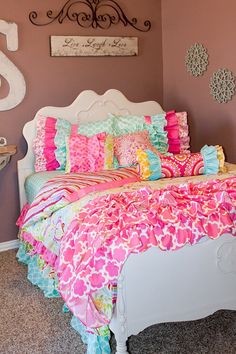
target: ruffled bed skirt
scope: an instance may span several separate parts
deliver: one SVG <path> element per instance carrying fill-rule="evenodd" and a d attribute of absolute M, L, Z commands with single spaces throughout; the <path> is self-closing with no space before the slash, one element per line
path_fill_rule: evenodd
<path fill-rule="evenodd" d="M 58 285 L 56 276 L 52 268 L 43 262 L 39 255 L 30 255 L 31 250 L 31 246 L 29 244 L 21 242 L 17 253 L 17 257 L 18 261 L 28 266 L 28 274 L 27 278 L 32 284 L 38 286 L 43 292 L 45 297 L 50 298 L 57 298 L 61 296 L 57 290 Z M 81 336 L 82 340 L 87 346 L 87 354 L 110 354 L 111 352 L 109 341 L 110 339 L 110 334 L 109 327 L 105 326 L 98 335 L 94 329 L 89 329 L 85 327 L 79 319 L 72 315 L 71 325 Z M 68 308 L 65 303 L 63 307 L 63 312 L 69 312 Z"/>

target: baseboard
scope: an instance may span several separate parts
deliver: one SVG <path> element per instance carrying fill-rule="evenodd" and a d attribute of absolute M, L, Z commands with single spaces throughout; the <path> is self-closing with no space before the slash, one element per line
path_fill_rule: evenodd
<path fill-rule="evenodd" d="M 19 247 L 19 240 L 18 239 L 14 240 L 5 242 L 0 242 L 0 252 L 1 252 L 17 248 Z"/>

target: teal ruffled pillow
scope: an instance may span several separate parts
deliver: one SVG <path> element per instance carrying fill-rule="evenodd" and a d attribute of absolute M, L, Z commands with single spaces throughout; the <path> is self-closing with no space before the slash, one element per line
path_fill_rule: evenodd
<path fill-rule="evenodd" d="M 168 144 L 167 133 L 165 130 L 166 122 L 165 115 L 161 113 L 162 114 L 157 114 L 149 116 L 145 115 L 135 116 L 137 115 L 128 115 L 124 116 L 116 115 L 109 113 L 109 117 L 113 119 L 113 132 L 114 136 L 119 136 L 127 134 L 134 133 L 138 131 L 142 131 L 147 130 L 149 133 L 150 140 L 153 147 L 154 147 L 163 154 L 166 154 L 168 150 Z"/>
<path fill-rule="evenodd" d="M 36 172 L 60 170 L 65 170 L 66 164 L 66 143 L 71 133 L 72 125 L 69 121 L 62 118 L 46 117 L 39 117 L 37 121 L 37 127 L 36 136 L 33 143 L 33 147 L 35 159 L 34 167 Z M 101 133 L 113 134 L 113 118 L 109 116 L 106 120 L 93 122 L 84 123 L 76 125 L 78 130 L 78 134 L 85 135 L 87 138 Z"/>
<path fill-rule="evenodd" d="M 113 119 L 112 117 L 108 117 L 107 119 L 101 121 L 91 122 L 86 123 L 78 124 L 78 134 L 84 135 L 88 137 L 94 136 L 94 135 L 105 132 L 105 133 L 109 134 L 113 134 Z"/>

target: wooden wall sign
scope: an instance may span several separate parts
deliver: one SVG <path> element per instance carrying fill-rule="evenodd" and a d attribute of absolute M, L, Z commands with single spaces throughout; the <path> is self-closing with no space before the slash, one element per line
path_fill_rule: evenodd
<path fill-rule="evenodd" d="M 120 37 L 80 36 L 51 36 L 50 38 L 51 56 L 134 56 L 138 55 L 138 37 Z"/>

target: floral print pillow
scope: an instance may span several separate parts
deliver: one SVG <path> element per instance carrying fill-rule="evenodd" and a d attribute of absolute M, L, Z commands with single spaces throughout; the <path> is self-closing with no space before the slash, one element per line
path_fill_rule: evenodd
<path fill-rule="evenodd" d="M 137 163 L 136 152 L 139 149 L 149 149 L 149 150 L 157 152 L 157 151 L 152 145 L 150 140 L 149 133 L 147 130 L 143 130 L 145 131 L 140 131 L 133 133 L 127 134 L 113 138 L 114 140 L 114 154 L 117 159 L 120 166 L 129 166 L 133 165 Z"/>

